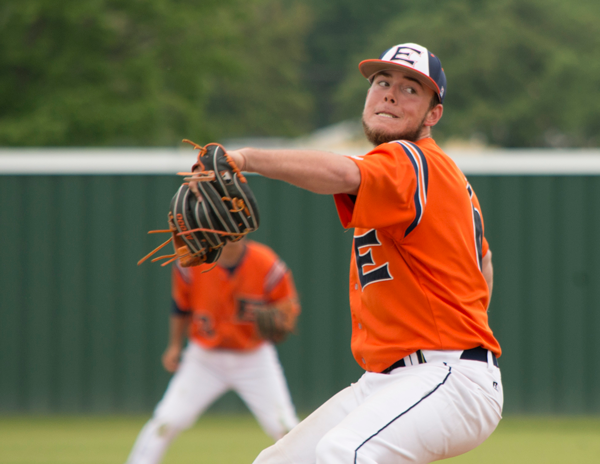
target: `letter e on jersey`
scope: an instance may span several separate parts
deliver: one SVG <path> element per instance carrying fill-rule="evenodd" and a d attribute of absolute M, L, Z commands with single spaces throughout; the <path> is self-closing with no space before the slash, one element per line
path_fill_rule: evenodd
<path fill-rule="evenodd" d="M 373 229 L 362 235 L 358 236 L 354 236 L 354 246 L 355 258 L 360 282 L 363 290 L 368 285 L 375 282 L 389 280 L 393 279 L 389 272 L 388 267 L 389 263 L 385 263 L 365 273 L 364 266 L 373 265 L 378 265 L 373 261 L 372 252 L 370 248 L 365 252 L 361 254 L 361 248 L 376 246 L 381 246 L 376 230 Z"/>

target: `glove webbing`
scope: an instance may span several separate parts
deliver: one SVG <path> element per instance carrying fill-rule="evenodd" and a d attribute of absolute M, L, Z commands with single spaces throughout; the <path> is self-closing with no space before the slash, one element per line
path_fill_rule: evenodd
<path fill-rule="evenodd" d="M 202 182 L 209 182 L 217 180 L 215 171 L 207 171 L 201 159 L 207 152 L 207 146 L 219 144 L 209 144 L 203 147 L 185 138 L 183 142 L 187 143 L 199 150 L 197 161 L 192 168 L 194 171 L 197 167 L 201 167 L 201 171 L 197 172 L 179 172 L 178 175 L 184 176 L 185 184 L 189 186 L 189 181 Z M 206 232 L 233 237 L 238 237 L 238 239 L 251 232 L 247 227 L 242 233 L 228 232 L 206 228 L 198 228 L 177 233 L 178 236 L 186 235 L 192 232 Z M 250 213 L 248 207 L 243 199 L 224 196 L 220 198 L 225 201 L 229 201 L 232 207 L 229 211 L 233 213 L 237 213 L 244 211 L 249 217 Z M 155 262 L 164 259 L 169 259 L 160 265 L 165 266 L 179 259 L 195 255 L 186 247 L 188 253 L 180 254 L 176 253 L 160 256 L 152 259 L 151 262 Z M 237 174 L 239 181 L 243 183 L 248 183 L 245 177 L 230 157 L 225 153 L 225 158 L 233 172 Z M 173 241 L 173 236 L 138 261 L 138 266 L 161 249 Z M 170 233 L 175 232 L 170 230 L 155 230 L 147 232 L 148 234 L 161 233 Z M 221 242 L 215 249 L 225 245 Z"/>
<path fill-rule="evenodd" d="M 175 234 L 179 236 L 188 234 L 192 232 L 204 231 L 227 236 L 237 236 L 241 237 L 250 232 L 246 231 L 242 233 L 233 233 L 227 232 L 204 228 L 198 228 Z M 194 254 L 189 250 L 187 253 L 180 255 L 176 253 L 153 258 L 150 262 L 155 262 L 164 259 L 170 258 L 169 260 L 161 264 L 161 266 L 165 266 L 180 258 L 188 257 Z M 171 242 L 174 238 L 170 237 L 170 238 L 141 259 L 137 264 L 139 265 Z M 163 233 L 171 233 L 171 230 L 154 230 L 148 232 L 148 234 Z M 224 245 L 222 243 L 214 248 L 216 249 Z"/>

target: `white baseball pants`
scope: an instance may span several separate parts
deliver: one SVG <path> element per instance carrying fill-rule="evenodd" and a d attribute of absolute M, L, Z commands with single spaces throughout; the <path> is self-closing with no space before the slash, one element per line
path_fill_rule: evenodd
<path fill-rule="evenodd" d="M 127 464 L 156 464 L 160 462 L 170 443 L 180 432 L 192 426 L 201 414 L 219 397 L 229 390 L 235 391 L 242 399 L 257 419 L 264 430 L 276 440 L 280 438 L 295 426 L 298 422 L 276 350 L 272 344 L 265 343 L 255 350 L 246 352 L 227 350 L 208 350 L 191 341 L 184 351 L 179 369 L 172 378 L 162 399 L 158 404 L 152 417 L 142 429 L 127 460 Z"/>
<path fill-rule="evenodd" d="M 398 368 L 387 374 L 366 372 L 359 380 L 333 397 L 274 445 L 264 450 L 254 462 L 258 464 L 380 464 L 427 463 L 460 455 L 478 446 L 493 432 L 501 418 L 503 396 L 500 372 L 488 354 L 488 362 L 459 359 L 462 351 L 422 351 L 428 363 Z"/>

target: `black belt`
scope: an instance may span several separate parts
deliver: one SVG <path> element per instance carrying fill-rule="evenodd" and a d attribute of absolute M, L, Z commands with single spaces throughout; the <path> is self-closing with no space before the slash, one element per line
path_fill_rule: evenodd
<path fill-rule="evenodd" d="M 478 347 L 467 350 L 464 350 L 459 359 L 479 361 L 488 363 L 487 353 L 489 351 L 481 347 Z M 406 367 L 406 362 L 405 364 L 404 358 L 402 358 L 384 370 L 383 369 L 382 373 L 386 374 L 395 369 L 401 367 Z M 415 352 L 419 365 L 427 362 L 421 350 Z M 498 368 L 498 362 L 496 356 L 492 353 L 493 364 Z"/>

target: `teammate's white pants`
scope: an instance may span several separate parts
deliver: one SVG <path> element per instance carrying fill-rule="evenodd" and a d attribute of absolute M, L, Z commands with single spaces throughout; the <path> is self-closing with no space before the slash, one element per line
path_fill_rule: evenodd
<path fill-rule="evenodd" d="M 489 357 L 489 363 L 459 359 L 461 352 L 423 351 L 428 363 L 394 369 L 390 374 L 366 373 L 354 384 L 334 396 L 275 444 L 262 452 L 254 464 L 376 464 L 426 463 L 459 455 L 477 447 L 492 433 L 501 418 L 503 396 L 500 372 Z"/>
<path fill-rule="evenodd" d="M 192 426 L 200 415 L 219 397 L 229 390 L 235 391 L 247 405 L 265 431 L 276 440 L 280 438 L 295 426 L 298 422 L 276 350 L 271 343 L 265 343 L 255 350 L 244 352 L 229 350 L 208 350 L 191 341 L 184 351 L 179 369 L 172 378 L 162 399 L 158 404 L 153 415 L 140 432 L 128 459 L 127 464 L 155 464 L 160 462 L 170 443 L 180 432 Z"/>

